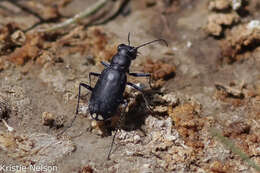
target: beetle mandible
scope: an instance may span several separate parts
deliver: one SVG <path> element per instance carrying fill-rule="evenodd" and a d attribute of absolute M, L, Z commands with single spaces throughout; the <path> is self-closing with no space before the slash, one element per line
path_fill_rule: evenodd
<path fill-rule="evenodd" d="M 117 53 L 113 56 L 110 64 L 102 61 L 100 62 L 106 67 L 101 73 L 89 72 L 89 81 L 90 85 L 83 83 L 79 83 L 78 97 L 76 110 L 76 114 L 68 128 L 70 128 L 75 120 L 78 113 L 80 96 L 81 96 L 81 87 L 85 88 L 92 92 L 90 98 L 88 106 L 88 110 L 92 118 L 98 121 L 102 121 L 107 120 L 113 116 L 116 112 L 120 104 L 124 104 L 125 109 L 128 103 L 124 100 L 123 95 L 126 85 L 128 85 L 133 88 L 141 92 L 145 101 L 145 102 L 148 107 L 148 103 L 144 96 L 142 89 L 138 86 L 134 84 L 127 81 L 127 74 L 136 77 L 149 77 L 149 84 L 150 82 L 151 75 L 146 73 L 130 73 L 129 70 L 132 60 L 136 59 L 138 53 L 138 49 L 152 43 L 160 41 L 164 42 L 168 46 L 167 42 L 162 39 L 157 39 L 140 45 L 136 47 L 130 46 L 130 32 L 128 35 L 128 45 L 122 44 L 118 45 L 117 49 Z M 97 76 L 98 80 L 93 88 L 91 86 L 91 76 Z M 111 147 L 109 153 L 110 154 L 113 142 L 112 141 Z M 114 141 L 115 134 L 112 140 Z M 65 129 L 62 133 L 66 130 Z"/>

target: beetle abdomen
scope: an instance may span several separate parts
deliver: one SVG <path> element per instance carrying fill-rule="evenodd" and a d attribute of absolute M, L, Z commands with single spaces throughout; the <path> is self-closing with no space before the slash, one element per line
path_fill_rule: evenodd
<path fill-rule="evenodd" d="M 97 114 L 102 115 L 104 119 L 107 119 L 111 117 L 116 111 L 120 103 L 122 103 L 123 99 L 123 93 L 125 89 L 126 81 L 126 76 L 123 72 L 123 74 L 118 71 L 111 68 L 108 68 L 103 71 L 94 88 L 93 89 L 89 104 L 89 110 L 90 114 L 96 113 Z"/>

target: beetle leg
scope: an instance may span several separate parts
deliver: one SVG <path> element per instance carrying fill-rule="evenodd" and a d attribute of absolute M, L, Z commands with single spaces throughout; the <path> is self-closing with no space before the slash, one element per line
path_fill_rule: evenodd
<path fill-rule="evenodd" d="M 111 65 L 109 63 L 102 61 L 101 60 L 101 64 L 106 67 L 109 67 Z"/>
<path fill-rule="evenodd" d="M 150 107 L 148 102 L 144 95 L 144 93 L 142 89 L 136 85 L 132 83 L 128 82 L 127 81 L 127 85 L 128 85 L 137 90 L 140 92 L 141 92 L 142 95 L 145 102 L 145 104 L 150 111 L 152 112 L 152 111 L 151 107 Z"/>
<path fill-rule="evenodd" d="M 118 121 L 118 128 L 121 128 L 121 125 L 123 121 L 127 106 L 128 106 L 128 101 L 125 99 L 123 99 L 121 103 L 123 107 L 123 111 L 121 112 L 123 112 L 120 116 L 119 120 Z"/>
<path fill-rule="evenodd" d="M 78 112 L 79 105 L 79 101 L 81 94 L 81 87 L 83 87 L 91 91 L 94 89 L 90 86 L 86 84 L 82 83 L 80 83 L 79 86 L 78 98 L 76 110 L 76 113 L 72 120 L 70 125 L 67 127 L 60 133 L 57 135 L 59 136 L 65 132 L 65 131 L 71 127 L 72 127 L 72 125 L 74 122 L 77 116 Z"/>
<path fill-rule="evenodd" d="M 89 84 L 91 88 L 91 76 L 100 76 L 101 74 L 100 73 L 90 72 L 89 75 Z"/>
<path fill-rule="evenodd" d="M 149 84 L 152 89 L 151 84 L 151 74 L 147 73 L 129 73 L 129 75 L 136 77 L 149 77 Z"/>
<path fill-rule="evenodd" d="M 126 107 L 127 109 L 128 104 L 127 100 L 123 100 L 122 103 L 124 105 L 124 109 L 122 113 L 121 114 L 119 121 L 117 122 L 116 131 L 114 135 L 111 143 L 109 152 L 107 158 L 108 161 L 110 158 L 110 156 L 112 149 L 114 143 L 115 137 L 117 133 L 121 127 L 121 124 L 125 115 Z"/>
<path fill-rule="evenodd" d="M 89 75 L 89 83 L 91 87 L 91 78 L 92 74 L 94 76 L 100 76 L 101 74 L 100 73 L 90 72 Z M 109 63 L 102 61 L 101 60 L 101 64 L 105 66 L 105 67 L 109 67 L 111 65 Z"/>
<path fill-rule="evenodd" d="M 79 102 L 81 94 L 81 87 L 83 87 L 91 91 L 94 89 L 90 86 L 84 83 L 80 83 L 79 86 L 78 98 L 76 110 L 76 114 L 78 114 Z"/>

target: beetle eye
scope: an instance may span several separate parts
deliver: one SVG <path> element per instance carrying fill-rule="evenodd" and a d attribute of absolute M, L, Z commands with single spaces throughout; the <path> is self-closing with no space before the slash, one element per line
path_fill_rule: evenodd
<path fill-rule="evenodd" d="M 124 47 L 124 44 L 120 44 L 119 46 L 118 44 L 118 51 Z"/>

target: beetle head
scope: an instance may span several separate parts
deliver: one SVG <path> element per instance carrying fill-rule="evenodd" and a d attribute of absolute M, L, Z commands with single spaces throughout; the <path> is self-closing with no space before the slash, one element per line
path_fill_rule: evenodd
<path fill-rule="evenodd" d="M 121 44 L 119 44 L 117 49 L 118 53 L 121 57 L 125 57 L 131 60 L 134 60 L 136 58 L 137 54 L 137 49 L 135 49 L 135 47 L 129 45 Z"/>
<path fill-rule="evenodd" d="M 136 47 L 130 46 L 130 32 L 128 35 L 128 45 L 122 44 L 118 45 L 117 49 L 118 53 L 112 58 L 111 63 L 115 68 L 120 68 L 121 70 L 128 71 L 128 69 L 130 65 L 132 60 L 136 59 L 138 52 L 139 54 L 138 49 L 147 45 L 155 42 L 162 41 L 168 46 L 167 42 L 165 40 L 161 39 L 154 40 L 140 45 Z"/>

